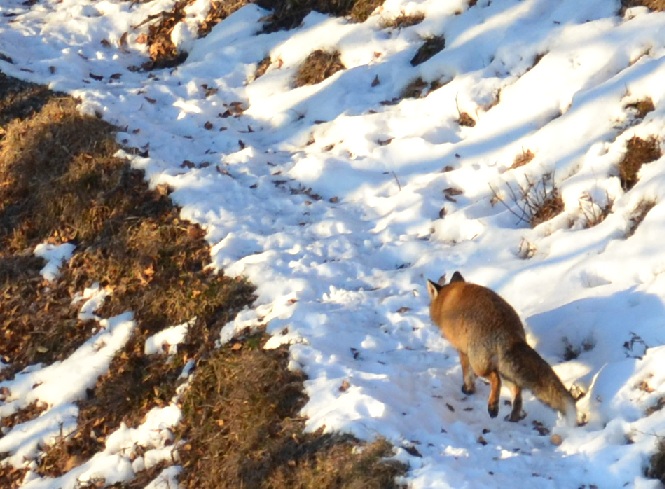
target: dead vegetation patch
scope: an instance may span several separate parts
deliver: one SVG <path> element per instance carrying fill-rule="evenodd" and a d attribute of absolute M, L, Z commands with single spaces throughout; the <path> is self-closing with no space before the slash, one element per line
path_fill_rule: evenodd
<path fill-rule="evenodd" d="M 10 489 L 17 489 L 22 486 L 22 483 L 28 471 L 28 468 L 18 468 L 6 463 L 0 463 L 0 482 L 3 488 Z"/>
<path fill-rule="evenodd" d="M 422 12 L 418 12 L 410 14 L 406 14 L 403 10 L 400 14 L 395 17 L 391 18 L 383 18 L 381 22 L 381 27 L 384 29 L 402 29 L 410 27 L 416 25 L 420 23 L 424 20 L 425 16 Z"/>
<path fill-rule="evenodd" d="M 649 460 L 649 464 L 645 472 L 646 477 L 660 480 L 663 483 L 665 483 L 665 438 L 659 437 L 657 439 L 656 450 Z"/>
<path fill-rule="evenodd" d="M 180 453 L 183 469 L 181 484 L 186 489 L 209 489 L 246 487 L 259 488 L 396 488 L 395 477 L 405 472 L 402 465 L 384 460 L 393 454 L 389 444 L 380 441 L 364 446 L 360 453 L 355 453 L 358 442 L 345 435 L 303 434 L 304 420 L 298 413 L 306 401 L 302 392 L 304 375 L 288 370 L 288 347 L 281 347 L 275 350 L 265 350 L 263 346 L 268 337 L 262 333 L 253 333 L 223 347 L 202 363 L 183 401 L 183 420 L 179 435 L 185 444 Z"/>
<path fill-rule="evenodd" d="M 353 22 L 365 22 L 375 9 L 383 4 L 385 0 L 291 0 L 287 1 L 281 0 L 256 0 L 256 4 L 273 12 L 266 20 L 263 28 L 263 32 L 274 32 L 280 30 L 288 30 L 300 26 L 304 18 L 313 11 L 340 17 L 345 16 Z"/>
<path fill-rule="evenodd" d="M 146 70 L 175 67 L 182 63 L 187 57 L 187 53 L 178 50 L 177 46 L 173 43 L 171 35 L 176 25 L 184 19 L 186 15 L 184 9 L 192 0 L 180 0 L 176 2 L 171 10 L 162 12 L 144 21 L 149 22 L 147 35 L 144 40 L 147 44 L 150 61 L 143 64 L 142 68 Z M 156 18 L 157 22 L 153 22 Z"/>
<path fill-rule="evenodd" d="M 649 199 L 644 199 L 640 201 L 631 214 L 628 221 L 628 227 L 626 231 L 626 238 L 632 236 L 636 231 L 639 226 L 643 221 L 648 213 L 656 204 L 655 200 Z"/>
<path fill-rule="evenodd" d="M 623 157 L 619 163 L 619 176 L 623 190 L 628 191 L 634 187 L 638 180 L 638 173 L 642 165 L 652 162 L 658 159 L 662 156 L 662 152 L 658 138 L 654 136 L 644 139 L 634 136 L 626 142 L 626 151 Z"/>
<path fill-rule="evenodd" d="M 655 109 L 654 103 L 650 97 L 645 98 L 625 105 L 624 108 L 634 114 L 634 118 L 638 120 L 644 119 L 644 117 Z"/>
<path fill-rule="evenodd" d="M 535 155 L 529 148 L 525 150 L 521 150 L 523 151 L 516 156 L 512 164 L 509 168 L 510 170 L 522 167 L 530 162 L 534 159 Z"/>
<path fill-rule="evenodd" d="M 425 37 L 423 44 L 418 49 L 413 57 L 410 61 L 410 64 L 414 67 L 423 63 L 431 58 L 445 48 L 445 38 L 442 36 L 431 36 L 426 38 Z"/>
<path fill-rule="evenodd" d="M 341 61 L 339 51 L 327 51 L 319 49 L 309 54 L 298 69 L 293 84 L 294 87 L 317 84 L 323 81 L 339 71 L 346 68 Z"/>
<path fill-rule="evenodd" d="M 476 123 L 475 119 L 467 112 L 462 111 L 464 112 L 459 112 L 459 116 L 457 120 L 457 123 L 461 126 L 469 127 L 473 127 L 477 124 Z"/>
<path fill-rule="evenodd" d="M 196 0 L 178 0 L 171 9 L 149 17 L 141 25 L 148 24 L 148 32 L 138 38 L 147 44 L 150 61 L 142 65 L 143 69 L 150 70 L 175 67 L 185 61 L 188 53 L 179 50 L 172 40 L 172 33 L 177 24 L 185 20 L 186 14 L 185 9 Z M 211 31 L 214 26 L 245 5 L 249 4 L 252 0 L 213 0 L 205 17 L 201 22 L 197 33 L 199 37 L 204 37 Z"/>
<path fill-rule="evenodd" d="M 255 70 L 254 77 L 255 80 L 259 78 L 264 75 L 270 66 L 272 61 L 270 55 L 267 55 L 258 63 Z"/>
<path fill-rule="evenodd" d="M 411 98 L 423 98 L 433 91 L 445 85 L 441 80 L 437 80 L 430 82 L 425 81 L 422 77 L 417 77 L 417 78 L 408 83 L 402 90 L 399 97 L 387 102 L 383 102 L 382 105 L 391 105 L 397 103 L 400 99 Z"/>
<path fill-rule="evenodd" d="M 210 4 L 209 11 L 199 27 L 198 33 L 199 37 L 204 37 L 211 31 L 213 27 L 244 6 L 252 2 L 249 0 L 213 0 Z"/>
<path fill-rule="evenodd" d="M 36 418 L 47 409 L 47 404 L 36 401 L 33 402 L 9 416 L 0 419 L 0 439 L 10 430 L 17 425 Z"/>
<path fill-rule="evenodd" d="M 584 228 L 586 229 L 591 228 L 603 222 L 612 211 L 613 205 L 613 200 L 606 194 L 605 205 L 600 205 L 594 200 L 590 194 L 585 192 L 580 196 L 579 205 L 580 213 L 584 219 Z"/>
<path fill-rule="evenodd" d="M 621 0 L 621 6 L 622 14 L 628 8 L 637 7 L 641 6 L 646 7 L 650 10 L 656 12 L 661 12 L 665 11 L 665 0 Z"/>

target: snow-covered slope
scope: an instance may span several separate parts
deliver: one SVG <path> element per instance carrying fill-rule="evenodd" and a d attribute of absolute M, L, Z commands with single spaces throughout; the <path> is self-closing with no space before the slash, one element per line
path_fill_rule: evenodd
<path fill-rule="evenodd" d="M 312 12 L 298 29 L 258 35 L 265 12 L 252 4 L 241 9 L 198 40 L 192 34 L 209 1 L 197 1 L 173 37 L 190 55 L 179 67 L 149 72 L 133 69 L 147 59 L 139 25 L 151 15 L 173 7 L 174 0 L 135 3 L 119 0 L 44 0 L 28 7 L 21 0 L 4 0 L 0 9 L 0 71 L 80 96 L 82 111 L 99 114 L 123 129 L 118 138 L 127 146 L 142 149 L 132 164 L 145 170 L 152 184 L 169 184 L 185 218 L 201 223 L 212 246 L 214 265 L 231 275 L 246 275 L 258 286 L 257 308 L 243 312 L 221 332 L 224 340 L 246 325 L 268 324 L 272 346 L 290 342 L 292 366 L 306 371 L 308 429 L 342 430 L 363 438 L 384 436 L 397 447 L 398 457 L 409 464 L 408 484 L 415 488 L 497 487 L 516 483 L 531 487 L 658 487 L 642 475 L 658 436 L 665 433 L 665 411 L 652 409 L 665 395 L 665 157 L 642 166 L 636 186 L 621 186 L 618 165 L 632 137 L 662 142 L 665 132 L 665 14 L 634 7 L 620 17 L 618 1 L 482 0 L 470 7 L 462 0 L 388 0 L 363 24 Z M 462 395 L 458 356 L 428 321 L 425 279 L 459 270 L 471 281 L 491 287 L 513 304 L 527 322 L 531 343 L 549 361 L 567 386 L 576 385 L 586 393 L 577 406 L 587 425 L 569 429 L 529 394 L 525 399 L 526 419 L 515 424 L 487 417 L 485 385 L 474 398 Z M 564 212 L 534 228 L 515 217 L 523 212 L 519 192 L 531 183 L 557 186 Z M 315 49 L 337 49 L 346 68 L 319 84 L 292 88 L 298 66 Z M 416 67 L 409 63 L 426 37 L 443 36 L 446 48 Z M 400 98 L 406 86 L 418 78 L 437 87 L 421 98 Z M 95 469 L 120 481 L 129 471 L 117 457 Z M 402 29 L 385 27 L 388 19 L 421 12 L 424 21 Z M 533 425 L 552 427 L 564 440 L 557 447 Z M 70 487 L 68 481 L 33 480 L 24 487 Z M 12 431 L 0 443 L 19 454 L 22 440 Z M 631 105 L 650 97 L 655 109 L 641 117 Z M 255 79 L 256 65 L 268 55 L 272 61 L 265 74 Z M 638 225 L 635 215 L 646 202 L 654 205 Z M 512 169 L 516 157 L 530 153 L 528 164 Z M 476 122 L 473 126 L 458 123 L 463 112 Z"/>

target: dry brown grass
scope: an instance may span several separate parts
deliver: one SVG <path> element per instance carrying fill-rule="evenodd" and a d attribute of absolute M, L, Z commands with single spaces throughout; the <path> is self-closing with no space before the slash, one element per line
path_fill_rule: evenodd
<path fill-rule="evenodd" d="M 258 63 L 254 74 L 254 79 L 257 79 L 264 75 L 270 66 L 272 61 L 269 55 L 267 55 Z"/>
<path fill-rule="evenodd" d="M 647 97 L 632 103 L 626 104 L 624 108 L 633 112 L 636 119 L 640 120 L 644 118 L 648 113 L 654 111 L 655 107 L 651 98 Z"/>
<path fill-rule="evenodd" d="M 0 464 L 0 483 L 2 483 L 2 487 L 8 489 L 17 489 L 22 486 L 22 482 L 29 469 L 23 468 L 16 468 L 9 464 Z"/>
<path fill-rule="evenodd" d="M 416 52 L 414 56 L 410 61 L 410 64 L 415 67 L 416 66 L 423 63 L 445 48 L 445 38 L 442 36 L 432 36 L 425 38 L 423 43 Z"/>
<path fill-rule="evenodd" d="M 471 127 L 475 127 L 476 123 L 475 119 L 467 112 L 460 112 L 458 117 L 457 122 L 460 126 Z"/>
<path fill-rule="evenodd" d="M 280 0 L 256 0 L 256 4 L 264 8 L 272 10 L 272 14 L 267 18 L 263 28 L 264 32 L 273 32 L 284 29 L 288 30 L 299 26 L 308 14 L 314 11 L 339 17 L 346 16 L 353 22 L 364 22 L 376 8 L 382 5 L 385 0 L 292 0 L 288 1 Z"/>
<path fill-rule="evenodd" d="M 665 0 L 621 0 L 622 11 L 625 11 L 625 9 L 633 7 L 642 6 L 647 7 L 650 11 L 661 12 L 665 11 Z"/>
<path fill-rule="evenodd" d="M 626 231 L 626 238 L 632 236 L 643 221 L 648 213 L 656 204 L 655 200 L 647 199 L 642 199 L 638 204 L 632 212 L 628 222 L 628 227 Z"/>
<path fill-rule="evenodd" d="M 527 164 L 532 161 L 535 155 L 530 149 L 523 150 L 516 156 L 512 164 L 509 169 L 510 170 L 518 168 L 523 166 Z"/>
<path fill-rule="evenodd" d="M 310 53 L 300 66 L 296 74 L 293 84 L 294 87 L 317 84 L 323 81 L 339 71 L 346 68 L 341 61 L 339 51 L 326 51 L 318 49 Z"/>
<path fill-rule="evenodd" d="M 445 84 L 440 80 L 436 80 L 432 82 L 427 82 L 421 77 L 417 77 L 406 85 L 402 90 L 399 97 L 393 99 L 382 103 L 384 105 L 391 105 L 399 102 L 399 100 L 407 98 L 423 98 L 433 91 L 443 86 Z"/>
<path fill-rule="evenodd" d="M 254 333 L 222 348 L 199 366 L 194 380 L 183 401 L 183 422 L 179 436 L 186 442 L 181 454 L 184 471 L 180 482 L 185 489 L 262 488 L 397 488 L 394 479 L 405 470 L 401 465 L 382 460 L 392 454 L 389 444 L 380 441 L 366 446 L 360 454 L 355 453 L 356 442 L 348 436 L 313 434 L 303 434 L 304 420 L 298 414 L 305 401 L 302 391 L 303 374 L 287 370 L 288 348 L 265 351 L 262 347 L 267 338 L 263 333 Z"/>
<path fill-rule="evenodd" d="M 418 24 L 422 22 L 425 17 L 423 13 L 419 12 L 411 14 L 407 14 L 402 11 L 399 15 L 393 18 L 383 18 L 381 22 L 381 27 L 385 29 L 401 29 L 413 26 Z"/>
<path fill-rule="evenodd" d="M 649 163 L 658 159 L 662 156 L 662 152 L 658 138 L 655 135 L 645 139 L 635 136 L 626 141 L 626 151 L 622 159 L 619 163 L 619 176 L 623 190 L 628 191 L 638 182 L 638 173 L 643 164 Z"/>
<path fill-rule="evenodd" d="M 196 0 L 179 0 L 174 5 L 172 9 L 150 17 L 143 22 L 148 24 L 148 32 L 144 39 L 148 46 L 148 50 L 151 60 L 143 65 L 142 68 L 148 70 L 173 67 L 179 65 L 187 59 L 187 53 L 178 50 L 171 38 L 174 27 L 185 18 L 185 8 Z M 206 16 L 199 26 L 198 37 L 205 37 L 214 26 L 245 5 L 249 4 L 252 0 L 213 0 Z"/>
<path fill-rule="evenodd" d="M 606 204 L 603 206 L 598 205 L 591 196 L 589 193 L 583 193 L 580 198 L 579 205 L 580 212 L 584 218 L 584 228 L 586 229 L 591 228 L 603 222 L 612 211 L 613 205 L 613 200 L 606 196 Z"/>
<path fill-rule="evenodd" d="M 656 451 L 651 457 L 649 461 L 649 466 L 647 467 L 645 475 L 650 478 L 657 479 L 665 484 L 665 438 L 658 438 L 657 441 Z"/>
<path fill-rule="evenodd" d="M 78 308 L 72 305 L 73 295 L 95 282 L 113 289 L 113 294 L 99 311 L 105 318 L 131 309 L 138 323 L 136 334 L 112 361 L 109 370 L 79 404 L 78 430 L 41 453 L 38 471 L 48 475 L 59 475 L 88 459 L 102 447 L 107 436 L 123 422 L 136 427 L 150 408 L 167 404 L 174 394 L 185 360 L 202 358 L 212 351 L 220 329 L 241 308 L 253 301 L 252 287 L 243 279 L 232 279 L 206 271 L 210 258 L 203 231 L 197 226 L 181 220 L 165 188 L 149 190 L 141 172 L 130 169 L 126 161 L 113 157 L 118 149 L 111 126 L 95 118 L 77 114 L 75 101 L 3 76 L 0 87 L 5 96 L 1 103 L 4 136 L 0 144 L 0 175 L 4 184 L 0 189 L 0 321 L 2 336 L 0 355 L 9 366 L 1 371 L 4 380 L 31 364 L 63 360 L 92 335 L 96 322 L 78 320 Z M 46 240 L 56 243 L 74 241 L 77 245 L 76 255 L 64 266 L 56 283 L 46 283 L 38 273 L 44 262 L 32 254 L 35 245 Z M 143 355 L 145 337 L 167 326 L 184 322 L 197 317 L 176 356 Z M 4 427 L 11 427 L 38 416 L 43 408 L 35 403 L 0 421 Z M 11 487 L 22 474 L 6 466 L 0 470 L 0 487 Z"/>

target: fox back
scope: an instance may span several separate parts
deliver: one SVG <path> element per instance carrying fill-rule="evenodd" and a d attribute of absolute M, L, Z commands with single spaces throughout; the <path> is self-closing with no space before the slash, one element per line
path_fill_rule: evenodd
<path fill-rule="evenodd" d="M 459 351 L 467 352 L 470 346 L 479 353 L 492 356 L 497 348 L 508 346 L 513 342 L 525 340 L 525 330 L 517 313 L 507 302 L 491 289 L 479 285 L 458 280 L 453 279 L 448 285 L 442 286 L 429 281 L 428 288 L 430 296 L 430 316 L 434 324 L 438 326 L 446 339 Z"/>

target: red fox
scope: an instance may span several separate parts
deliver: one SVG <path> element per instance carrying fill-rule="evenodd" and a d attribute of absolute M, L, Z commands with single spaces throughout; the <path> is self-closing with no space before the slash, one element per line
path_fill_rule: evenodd
<path fill-rule="evenodd" d="M 524 327 L 515 310 L 495 292 L 483 286 L 465 282 L 459 271 L 453 274 L 449 284 L 441 285 L 428 280 L 428 290 L 430 298 L 430 317 L 442 332 L 444 336 L 458 351 L 463 375 L 462 392 L 468 395 L 475 393 L 475 379 L 477 375 L 489 380 L 490 388 L 488 410 L 490 417 L 497 417 L 499 409 L 499 398 L 502 378 L 512 386 L 512 411 L 506 419 L 515 423 L 525 417 L 522 411 L 522 388 L 529 389 L 541 402 L 558 411 L 565 417 L 570 425 L 574 425 L 577 415 L 574 399 L 548 364 L 536 351 L 527 344 Z"/>

